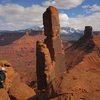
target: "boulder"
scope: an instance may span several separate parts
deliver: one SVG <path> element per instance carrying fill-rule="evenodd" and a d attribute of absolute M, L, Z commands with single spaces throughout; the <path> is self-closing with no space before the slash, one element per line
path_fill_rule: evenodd
<path fill-rule="evenodd" d="M 8 91 L 12 84 L 12 80 L 13 81 L 16 76 L 17 78 L 18 73 L 16 73 L 14 69 L 12 68 L 14 67 L 6 67 L 6 74 L 5 87 L 7 91 Z M 20 77 L 19 76 L 19 78 L 20 78 Z"/>
<path fill-rule="evenodd" d="M 6 90 L 4 89 L 0 89 L 0 100 L 10 100 L 9 95 L 8 95 Z"/>
<path fill-rule="evenodd" d="M 4 60 L 0 60 L 0 66 L 5 67 L 10 67 L 11 65 L 8 61 Z"/>
<path fill-rule="evenodd" d="M 0 61 L 3 63 L 1 63 L 3 67 L 5 67 L 6 71 L 5 69 L 6 74 L 6 78 L 4 88 L 0 89 L 0 100 L 9 100 L 11 99 L 12 100 L 29 100 L 27 99 L 32 100 L 29 98 L 32 98 L 36 95 L 34 89 L 33 89 L 29 87 L 24 83 L 21 81 L 20 76 L 13 68 L 9 62 L 5 61 Z M 5 66 L 5 63 L 8 65 L 9 63 L 10 66 Z M 9 99 L 9 95 L 10 97 L 10 99 Z"/>
<path fill-rule="evenodd" d="M 11 86 L 9 90 L 9 94 L 12 99 L 13 100 L 13 98 L 16 100 L 28 100 L 30 98 L 34 97 L 36 95 L 34 90 L 29 87 L 24 83 L 23 84 L 20 80 L 19 82 L 19 78 L 17 76 L 13 81 Z"/>

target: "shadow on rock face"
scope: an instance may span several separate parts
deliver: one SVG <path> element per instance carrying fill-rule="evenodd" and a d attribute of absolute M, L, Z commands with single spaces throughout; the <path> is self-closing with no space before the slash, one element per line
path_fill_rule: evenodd
<path fill-rule="evenodd" d="M 11 100 L 17 100 L 15 97 L 11 96 L 9 96 Z"/>
<path fill-rule="evenodd" d="M 0 83 L 0 88 L 3 88 L 4 87 L 1 81 Z"/>
<path fill-rule="evenodd" d="M 38 97 L 34 96 L 28 99 L 26 100 L 37 100 L 37 98 Z M 14 97 L 10 95 L 10 100 L 19 100 Z"/>
<path fill-rule="evenodd" d="M 37 97 L 38 96 L 33 96 L 35 97 L 32 97 L 26 100 L 38 100 Z"/>

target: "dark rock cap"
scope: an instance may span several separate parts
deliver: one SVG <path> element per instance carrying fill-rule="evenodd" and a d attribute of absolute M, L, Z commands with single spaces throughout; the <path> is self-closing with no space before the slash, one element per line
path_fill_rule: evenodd
<path fill-rule="evenodd" d="M 91 36 L 92 36 L 92 26 L 85 26 L 84 35 Z"/>

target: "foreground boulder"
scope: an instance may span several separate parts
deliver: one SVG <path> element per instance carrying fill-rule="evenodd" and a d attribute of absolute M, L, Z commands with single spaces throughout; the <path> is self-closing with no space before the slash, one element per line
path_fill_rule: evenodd
<path fill-rule="evenodd" d="M 6 90 L 4 89 L 0 89 L 0 100 L 10 100 L 9 95 L 8 95 Z"/>
<path fill-rule="evenodd" d="M 35 96 L 35 92 L 34 89 L 32 89 L 26 85 L 26 84 L 21 81 L 20 76 L 13 68 L 11 65 L 12 64 L 8 64 L 11 66 L 4 66 L 6 70 L 6 74 L 5 87 L 2 89 L 0 89 L 0 100 L 11 100 L 9 99 L 14 100 L 27 100 L 34 97 Z M 3 64 L 4 65 L 5 65 L 4 61 Z M 3 62 L 1 61 L 0 61 L 1 63 Z"/>
<path fill-rule="evenodd" d="M 12 65 L 6 60 L 0 60 L 0 66 L 5 67 L 10 67 Z"/>
<path fill-rule="evenodd" d="M 29 87 L 25 84 L 17 81 L 15 80 L 9 90 L 9 94 L 12 99 L 13 100 L 13 98 L 16 100 L 27 100 L 35 96 L 35 94 L 34 90 Z"/>

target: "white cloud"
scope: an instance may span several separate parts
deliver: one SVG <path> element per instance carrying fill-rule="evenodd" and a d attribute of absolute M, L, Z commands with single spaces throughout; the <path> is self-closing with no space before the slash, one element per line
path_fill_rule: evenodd
<path fill-rule="evenodd" d="M 53 5 L 59 8 L 64 9 L 70 9 L 79 5 L 83 3 L 82 2 L 85 0 L 51 0 L 44 2 L 43 5 L 48 6 Z"/>
<path fill-rule="evenodd" d="M 31 27 L 35 25 L 41 25 L 42 23 L 42 15 L 45 10 L 45 8 L 41 6 L 37 5 L 32 5 L 32 7 L 24 7 L 20 5 L 16 4 L 8 4 L 4 5 L 0 5 L 0 30 L 8 29 L 10 30 L 26 28 L 29 26 L 31 26 Z"/>
<path fill-rule="evenodd" d="M 95 4 L 91 6 L 89 5 L 85 5 L 81 8 L 83 8 L 89 11 L 93 12 L 100 11 L 100 6 L 99 6 Z"/>
<path fill-rule="evenodd" d="M 24 7 L 20 5 L 16 4 L 8 4 L 4 5 L 0 5 L 0 30 L 15 30 L 32 27 L 35 25 L 41 25 L 43 24 L 42 17 L 43 14 L 46 9 L 46 8 L 39 5 L 33 5 L 30 7 Z M 99 24 L 100 20 L 100 12 L 97 12 L 93 13 L 94 14 L 88 16 L 78 15 L 77 18 L 69 18 L 67 14 L 65 13 L 60 13 L 59 15 L 61 27 L 64 26 L 69 26 L 74 28 L 85 29 L 83 28 L 87 25 L 89 25 L 93 26 L 94 30 L 99 30 L 100 32 L 100 22 Z"/>
<path fill-rule="evenodd" d="M 68 15 L 64 13 L 60 13 L 59 15 L 60 21 L 60 25 L 64 27 L 65 25 L 66 27 L 66 23 L 67 23 L 69 19 Z"/>
<path fill-rule="evenodd" d="M 85 26 L 92 26 L 95 31 L 100 31 L 100 12 L 96 12 L 96 13 L 91 14 L 93 15 L 85 16 L 79 16 L 76 18 L 68 18 L 70 19 L 66 22 L 66 26 L 72 27 L 78 29 L 82 29 L 83 30 Z"/>

